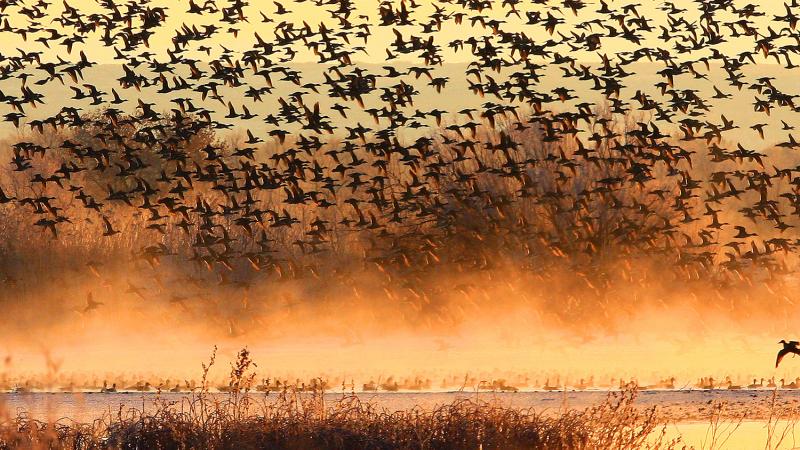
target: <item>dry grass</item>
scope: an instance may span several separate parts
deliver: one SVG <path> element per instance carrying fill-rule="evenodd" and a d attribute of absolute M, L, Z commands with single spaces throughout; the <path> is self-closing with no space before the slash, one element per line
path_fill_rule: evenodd
<path fill-rule="evenodd" d="M 345 394 L 335 401 L 326 403 L 322 390 L 304 394 L 291 389 L 262 395 L 251 392 L 254 376 L 252 360 L 244 349 L 231 367 L 230 382 L 231 391 L 224 397 L 210 396 L 205 376 L 212 363 L 204 366 L 203 384 L 179 402 L 158 401 L 154 411 L 130 410 L 102 417 L 90 424 L 78 424 L 69 422 L 47 423 L 21 416 L 4 420 L 0 426 L 0 448 L 101 449 L 167 449 L 190 448 L 229 449 L 508 449 L 674 449 L 676 442 L 666 442 L 663 436 L 663 424 L 657 417 L 655 408 L 644 410 L 634 407 L 635 390 L 613 394 L 601 405 L 582 411 L 570 411 L 557 416 L 543 415 L 529 409 L 514 409 L 479 400 L 461 400 L 429 410 L 416 409 L 394 412 L 380 409 L 352 394 Z"/>

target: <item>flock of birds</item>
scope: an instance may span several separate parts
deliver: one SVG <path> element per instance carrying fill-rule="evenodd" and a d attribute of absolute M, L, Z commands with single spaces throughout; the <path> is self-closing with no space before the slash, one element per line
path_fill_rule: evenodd
<path fill-rule="evenodd" d="M 257 392 L 333 392 L 337 391 L 369 393 L 380 392 L 432 392 L 479 391 L 512 393 L 521 392 L 602 391 L 600 392 L 633 390 L 650 391 L 659 390 L 674 391 L 711 390 L 800 390 L 800 376 L 792 380 L 781 378 L 753 378 L 751 383 L 734 382 L 729 375 L 720 380 L 710 377 L 702 377 L 693 382 L 680 382 L 674 377 L 667 377 L 650 384 L 643 384 L 639 380 L 613 377 L 600 381 L 593 376 L 572 380 L 558 376 L 541 378 L 520 374 L 513 374 L 509 377 L 498 378 L 469 375 L 465 376 L 446 376 L 437 381 L 425 376 L 403 377 L 392 376 L 373 378 L 363 383 L 357 383 L 354 379 L 337 376 L 318 377 L 306 380 L 276 377 L 255 380 L 250 388 Z M 180 379 L 119 376 L 103 379 L 95 378 L 85 379 L 67 376 L 60 376 L 56 379 L 43 380 L 0 378 L 0 392 L 19 393 L 42 392 L 92 393 L 167 392 L 177 393 L 194 392 L 204 388 L 214 392 L 225 393 L 232 389 L 231 383 L 206 381 L 206 386 L 194 379 Z"/>
<path fill-rule="evenodd" d="M 67 242 L 90 231 L 97 242 L 131 239 L 138 243 L 133 256 L 155 268 L 165 260 L 192 261 L 225 284 L 245 287 L 255 279 L 327 279 L 352 261 L 382 276 L 385 296 L 424 311 L 442 289 L 435 274 L 502 271 L 504 260 L 545 279 L 551 267 L 568 267 L 583 288 L 603 298 L 612 282 L 607 263 L 622 268 L 624 282 L 637 283 L 637 258 L 654 258 L 679 281 L 705 280 L 718 285 L 766 283 L 768 290 L 779 276 L 792 273 L 792 258 L 800 242 L 794 235 L 800 208 L 799 143 L 792 135 L 792 120 L 778 122 L 773 116 L 800 112 L 796 94 L 773 77 L 748 75 L 749 67 L 765 64 L 791 69 L 800 50 L 800 5 L 794 0 L 768 15 L 757 5 L 730 0 L 659 2 L 656 9 L 625 1 L 464 0 L 388 1 L 366 6 L 347 0 L 299 0 L 268 5 L 240 0 L 192 0 L 159 5 L 147 0 L 99 0 L 88 9 L 71 5 L 69 0 L 0 0 L 0 99 L 4 120 L 19 129 L 19 140 L 8 145 L 10 160 L 0 184 L 0 208 L 51 240 Z M 726 140 L 732 131 L 746 131 L 764 142 L 777 136 L 783 162 L 769 151 Z M 720 104 L 751 97 L 754 123 L 734 123 Z M 92 52 L 107 54 L 119 76 L 110 90 L 88 77 L 103 68 Z M 465 58 L 466 92 L 453 92 L 446 58 Z M 626 86 L 649 66 L 661 80 L 630 95 Z M 306 55 L 322 72 L 322 81 L 311 81 L 294 59 Z M 453 98 L 474 97 L 480 107 L 446 110 Z M 82 311 L 88 313 L 104 306 L 89 293 Z M 145 298 L 148 287 L 129 283 L 126 292 Z M 325 14 L 317 25 L 310 18 L 290 19 L 311 10 Z M 446 289 L 469 294 L 480 286 L 466 283 Z M 239 140 L 223 140 L 227 129 L 242 131 Z M 59 97 L 44 95 L 45 87 L 69 92 Z M 561 86 L 542 87 L 555 71 Z M 438 107 L 420 111 L 422 101 L 435 102 Z M 16 267 L 3 267 L 8 284 Z M 56 105 L 56 114 L 36 114 Z M 387 63 L 360 64 L 359 58 Z"/>

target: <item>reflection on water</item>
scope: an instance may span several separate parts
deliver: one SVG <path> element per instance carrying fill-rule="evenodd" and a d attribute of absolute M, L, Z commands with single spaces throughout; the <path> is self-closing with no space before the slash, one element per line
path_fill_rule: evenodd
<path fill-rule="evenodd" d="M 751 450 L 756 449 L 791 450 L 800 449 L 800 432 L 795 421 L 779 421 L 771 426 L 764 419 L 755 421 L 728 422 L 720 426 L 716 434 L 708 422 L 683 422 L 673 423 L 668 426 L 666 435 L 667 439 L 680 438 L 683 445 L 697 449 Z M 772 437 L 768 446 L 767 443 L 771 433 Z"/>

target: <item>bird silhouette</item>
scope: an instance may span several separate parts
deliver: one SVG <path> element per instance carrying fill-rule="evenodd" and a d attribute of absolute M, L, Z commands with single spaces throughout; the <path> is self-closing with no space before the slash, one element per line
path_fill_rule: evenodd
<path fill-rule="evenodd" d="M 799 342 L 797 341 L 788 341 L 782 340 L 778 342 L 784 346 L 777 354 L 775 368 L 777 368 L 780 363 L 785 356 L 789 354 L 800 354 L 800 348 L 798 348 Z"/>
<path fill-rule="evenodd" d="M 104 304 L 102 303 L 94 300 L 92 292 L 88 292 L 86 300 L 86 306 L 82 309 L 83 313 L 87 313 L 97 309 Z"/>
<path fill-rule="evenodd" d="M 377 292 L 407 306 L 409 317 L 426 314 L 446 322 L 459 314 L 438 304 L 443 287 L 429 281 L 437 273 L 499 279 L 510 260 L 535 280 L 554 281 L 566 265 L 587 291 L 574 295 L 608 314 L 610 293 L 652 290 L 653 271 L 640 262 L 655 259 L 670 278 L 688 285 L 703 279 L 713 290 L 772 283 L 791 272 L 799 244 L 792 236 L 800 206 L 794 116 L 800 109 L 791 87 L 764 73 L 762 60 L 788 70 L 796 68 L 798 5 L 792 2 L 773 15 L 765 7 L 720 0 L 701 3 L 702 21 L 670 2 L 654 8 L 603 1 L 517 2 L 454 1 L 422 7 L 411 1 L 381 2 L 374 11 L 362 11 L 351 2 L 273 2 L 267 5 L 191 0 L 183 6 L 104 2 L 92 6 L 48 8 L 48 2 L 4 2 L 0 33 L 26 43 L 0 55 L 2 124 L 19 132 L 9 137 L 7 167 L 0 189 L 2 214 L 25 219 L 19 228 L 46 241 L 48 253 L 62 244 L 102 242 L 101 248 L 129 245 L 132 259 L 147 270 L 188 261 L 187 270 L 206 289 L 246 289 L 249 283 L 284 283 L 301 279 L 342 280 L 343 264 L 330 263 L 337 257 L 368 273 L 363 279 L 387 278 Z M 195 305 L 182 282 L 174 298 L 142 282 L 127 282 L 123 292 L 187 309 Z M 246 333 L 247 321 L 219 322 L 231 336 Z M 177 13 L 203 18 L 202 24 L 171 20 Z M 472 299 L 472 291 L 462 286 L 451 290 Z M 586 54 L 596 55 L 596 64 L 580 61 Z M 575 312 L 566 306 L 556 314 L 566 317 Z M 312 24 L 313 10 L 327 19 Z M 100 305 L 89 301 L 86 313 Z"/>

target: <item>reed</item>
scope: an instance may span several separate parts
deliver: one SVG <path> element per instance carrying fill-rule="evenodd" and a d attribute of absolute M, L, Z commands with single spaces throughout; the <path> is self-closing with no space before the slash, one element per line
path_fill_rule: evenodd
<path fill-rule="evenodd" d="M 253 390 L 254 367 L 248 351 L 243 349 L 231 366 L 228 392 L 224 397 L 210 395 L 205 375 L 214 363 L 214 357 L 203 368 L 203 382 L 180 401 L 155 400 L 155 408 L 122 410 L 106 415 L 86 425 L 63 420 L 50 423 L 23 416 L 5 417 L 0 424 L 0 448 L 99 449 L 171 449 L 176 448 L 241 449 L 465 449 L 673 449 L 677 442 L 666 440 L 659 430 L 665 426 L 654 408 L 643 410 L 635 406 L 636 390 L 612 394 L 600 405 L 581 411 L 570 411 L 557 415 L 545 415 L 531 409 L 517 409 L 478 399 L 463 399 L 428 410 L 420 408 L 398 411 L 381 409 L 349 392 L 334 401 L 326 401 L 321 388 L 306 393 L 289 388 L 257 395 Z"/>

